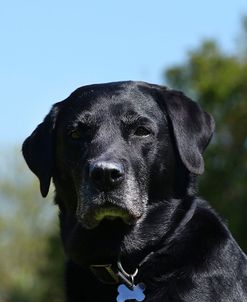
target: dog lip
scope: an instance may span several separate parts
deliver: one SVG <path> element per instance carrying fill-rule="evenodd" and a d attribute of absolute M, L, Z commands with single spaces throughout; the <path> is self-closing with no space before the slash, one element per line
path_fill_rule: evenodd
<path fill-rule="evenodd" d="M 110 220 L 114 220 L 118 218 L 122 219 L 123 222 L 127 225 L 132 225 L 136 223 L 136 222 L 139 218 L 139 215 L 138 217 L 132 213 L 127 209 L 117 206 L 102 206 L 91 210 L 86 216 L 84 220 L 85 221 L 84 225 L 89 229 L 92 229 L 98 226 L 101 222 L 101 221 L 105 219 Z"/>

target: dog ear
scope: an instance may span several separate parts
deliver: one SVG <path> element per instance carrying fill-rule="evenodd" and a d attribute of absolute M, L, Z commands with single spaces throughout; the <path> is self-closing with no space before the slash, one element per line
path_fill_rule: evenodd
<path fill-rule="evenodd" d="M 180 92 L 172 90 L 165 90 L 165 104 L 167 113 L 171 123 L 178 151 L 181 159 L 186 168 L 191 172 L 195 174 L 202 174 L 204 171 L 204 161 L 202 156 L 203 152 L 209 143 L 214 132 L 215 124 L 212 116 L 202 110 L 199 104 L 193 101 Z"/>
<path fill-rule="evenodd" d="M 42 123 L 38 125 L 31 135 L 24 141 L 22 148 L 23 155 L 28 166 L 33 173 L 39 178 L 40 184 L 40 190 L 43 197 L 46 197 L 48 193 L 51 179 L 52 175 L 53 165 L 53 134 L 55 126 L 58 110 L 57 104 L 55 104 L 51 110 Z"/>

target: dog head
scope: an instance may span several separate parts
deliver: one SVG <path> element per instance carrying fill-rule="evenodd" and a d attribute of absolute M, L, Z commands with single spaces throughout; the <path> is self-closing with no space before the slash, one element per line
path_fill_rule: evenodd
<path fill-rule="evenodd" d="M 115 83 L 92 85 L 79 88 L 65 100 L 54 105 L 44 120 L 26 140 L 23 145 L 23 154 L 30 169 L 36 174 L 40 181 L 40 189 L 43 196 L 47 195 L 52 177 L 56 188 L 56 200 L 60 208 L 61 228 L 65 248 L 70 256 L 80 263 L 86 254 L 97 258 L 97 254 L 104 255 L 118 254 L 121 246 L 128 250 L 133 243 L 143 245 L 148 237 L 140 239 L 143 229 L 147 226 L 155 229 L 155 224 L 162 224 L 170 200 L 187 194 L 191 185 L 189 177 L 204 173 L 204 164 L 202 154 L 209 142 L 213 132 L 214 124 L 211 116 L 204 112 L 197 103 L 193 102 L 181 93 L 161 86 L 138 82 L 119 82 Z"/>

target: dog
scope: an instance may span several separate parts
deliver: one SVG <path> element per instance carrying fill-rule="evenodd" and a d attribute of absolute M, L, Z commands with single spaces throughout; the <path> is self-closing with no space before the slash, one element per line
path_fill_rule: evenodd
<path fill-rule="evenodd" d="M 67 259 L 65 273 L 67 302 L 125 301 L 168 302 L 247 302 L 247 258 L 233 238 L 226 225 L 208 203 L 197 195 L 197 177 L 204 172 L 203 152 L 209 143 L 214 131 L 214 120 L 208 113 L 204 112 L 200 105 L 187 97 L 181 92 L 158 85 L 141 82 L 125 81 L 84 86 L 77 89 L 66 99 L 55 104 L 43 121 L 25 141 L 22 148 L 24 157 L 29 167 L 39 179 L 41 195 L 46 198 L 52 178 L 55 186 L 55 202 L 58 206 L 61 232 L 61 238 Z M 139 294 L 135 297 L 135 288 Z"/>

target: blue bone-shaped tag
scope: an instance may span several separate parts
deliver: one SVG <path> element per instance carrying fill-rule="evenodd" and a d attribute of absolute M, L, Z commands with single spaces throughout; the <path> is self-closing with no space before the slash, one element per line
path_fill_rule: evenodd
<path fill-rule="evenodd" d="M 131 299 L 135 299 L 137 301 L 144 301 L 145 297 L 144 293 L 145 287 L 143 283 L 139 283 L 141 284 L 134 285 L 133 289 L 128 288 L 126 285 L 122 284 L 118 286 L 118 291 L 119 295 L 117 297 L 117 302 L 124 302 Z"/>

